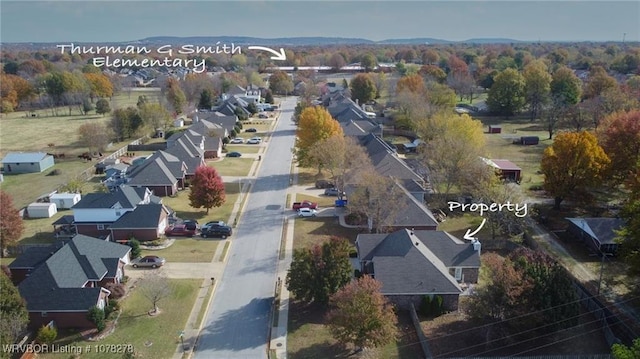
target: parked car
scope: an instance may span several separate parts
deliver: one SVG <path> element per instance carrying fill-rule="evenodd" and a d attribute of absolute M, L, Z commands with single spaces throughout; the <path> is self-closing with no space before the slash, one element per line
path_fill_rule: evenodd
<path fill-rule="evenodd" d="M 228 226 L 224 225 L 222 226 L 214 226 L 203 228 L 201 231 L 201 237 L 205 238 L 210 237 L 219 237 L 223 239 L 227 238 L 227 237 L 232 235 L 232 228 Z"/>
<path fill-rule="evenodd" d="M 244 139 L 239 137 L 238 137 L 231 139 L 229 143 L 234 144 L 240 144 L 244 143 Z"/>
<path fill-rule="evenodd" d="M 258 116 L 259 118 L 264 119 L 268 118 L 268 115 L 264 114 L 265 113 L 260 113 Z"/>
<path fill-rule="evenodd" d="M 305 200 L 301 202 L 294 202 L 292 208 L 293 210 L 297 210 L 302 208 L 317 209 L 318 205 L 317 203 L 306 200 Z"/>
<path fill-rule="evenodd" d="M 263 140 L 259 137 L 255 137 L 251 138 L 245 143 L 250 144 L 260 144 L 262 141 Z"/>
<path fill-rule="evenodd" d="M 298 217 L 315 217 L 317 213 L 317 210 L 309 208 L 299 208 L 297 212 Z"/>
<path fill-rule="evenodd" d="M 220 221 L 210 221 L 202 225 L 201 230 L 204 230 L 211 227 L 220 226 L 227 226 L 227 225 L 224 221 L 218 220 Z"/>
<path fill-rule="evenodd" d="M 315 184 L 315 187 L 319 189 L 326 188 L 331 188 L 335 187 L 335 185 L 332 181 L 323 179 L 319 180 L 317 180 Z"/>
<path fill-rule="evenodd" d="M 243 155 L 239 152 L 230 152 L 226 154 L 226 157 L 240 157 Z"/>
<path fill-rule="evenodd" d="M 253 133 L 257 132 L 257 129 L 255 128 L 248 128 L 244 131 L 247 132 L 255 132 Z"/>
<path fill-rule="evenodd" d="M 195 230 L 199 229 L 199 225 L 197 220 L 195 220 L 187 219 L 182 222 L 188 230 Z"/>
<path fill-rule="evenodd" d="M 197 231 L 196 229 L 189 229 L 183 224 L 177 224 L 166 229 L 165 231 L 165 235 L 168 236 L 182 236 L 191 237 L 195 235 Z"/>
<path fill-rule="evenodd" d="M 334 187 L 335 188 L 331 188 L 325 189 L 324 194 L 326 196 L 343 196 L 344 194 L 345 193 L 341 191 Z"/>
<path fill-rule="evenodd" d="M 165 258 L 157 256 L 151 255 L 150 256 L 146 256 L 141 258 L 134 259 L 131 263 L 134 268 L 143 267 L 147 267 L 156 268 L 164 265 L 166 261 Z"/>

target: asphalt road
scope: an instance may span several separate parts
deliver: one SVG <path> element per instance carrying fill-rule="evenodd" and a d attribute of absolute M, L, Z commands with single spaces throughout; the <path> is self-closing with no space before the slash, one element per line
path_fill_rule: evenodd
<path fill-rule="evenodd" d="M 286 211 L 285 204 L 295 136 L 295 125 L 292 121 L 293 110 L 296 103 L 296 98 L 290 97 L 281 103 L 281 116 L 272 136 L 269 140 L 268 149 L 262 158 L 262 162 L 240 221 L 234 233 L 226 267 L 217 288 L 197 345 L 195 355 L 196 359 L 215 358 L 267 358 L 271 312 L 271 307 L 276 281 L 279 248 L 282 235 L 282 226 Z"/>

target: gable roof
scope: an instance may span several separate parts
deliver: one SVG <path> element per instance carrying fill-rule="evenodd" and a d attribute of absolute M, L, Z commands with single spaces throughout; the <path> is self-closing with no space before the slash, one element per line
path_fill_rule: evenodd
<path fill-rule="evenodd" d="M 139 204 L 146 202 L 148 197 L 147 188 L 136 188 L 125 185 L 120 185 L 116 191 L 108 193 L 89 193 L 84 195 L 79 202 L 72 206 L 73 209 L 88 208 L 113 208 L 118 205 L 124 208 L 134 208 Z"/>
<path fill-rule="evenodd" d="M 157 151 L 152 157 L 148 159 L 131 171 L 128 176 L 131 179 L 127 182 L 132 185 L 159 186 L 172 186 L 176 184 L 179 178 L 184 177 L 184 163 L 173 155 L 165 151 Z"/>
<path fill-rule="evenodd" d="M 604 218 L 567 218 L 573 225 L 583 231 L 602 244 L 614 244 L 618 243 L 615 241 L 616 235 L 615 231 L 621 229 L 625 223 L 623 219 L 619 218 Z"/>
<path fill-rule="evenodd" d="M 27 269 L 34 268 L 38 266 L 44 262 L 62 246 L 60 245 L 53 244 L 48 246 L 35 246 L 29 247 L 24 251 L 12 262 L 7 266 L 11 269 Z"/>
<path fill-rule="evenodd" d="M 440 231 L 412 231 L 404 229 L 388 234 L 359 234 L 356 241 L 359 259 L 365 261 L 371 261 L 375 278 L 383 283 L 381 292 L 386 295 L 413 294 L 442 294 L 461 293 L 462 289 L 449 273 L 449 267 L 457 267 L 462 265 L 450 265 L 454 263 L 466 263 L 471 267 L 479 267 L 479 255 L 477 251 L 473 253 L 458 255 L 468 251 L 469 247 L 473 250 L 473 245 L 463 243 L 459 246 L 447 242 L 454 242 L 454 237 Z M 465 257 L 463 261 L 457 259 Z"/>
<path fill-rule="evenodd" d="M 504 170 L 516 171 L 520 171 L 522 169 L 519 167 L 514 163 L 508 160 L 504 159 L 492 159 L 482 158 L 483 161 L 488 165 L 497 169 Z"/>
<path fill-rule="evenodd" d="M 394 150 L 385 142 L 377 136 L 372 133 L 362 138 L 361 142 L 370 158 L 374 167 L 379 174 L 384 176 L 397 178 L 398 179 L 410 179 L 420 182 L 418 183 L 424 182 L 423 178 L 413 171 L 403 160 L 399 158 Z"/>
<path fill-rule="evenodd" d="M 26 301 L 28 311 L 85 311 L 97 303 L 101 288 L 82 288 L 89 281 L 100 281 L 111 273 L 115 275 L 119 259 L 127 256 L 131 249 L 127 246 L 82 235 L 77 235 L 32 272 L 30 276 L 24 279 L 18 287 L 21 295 Z M 109 268 L 115 264 L 116 268 Z"/>
<path fill-rule="evenodd" d="M 139 205 L 132 211 L 128 211 L 112 224 L 109 228 L 116 229 L 144 229 L 155 228 L 157 229 L 160 222 L 161 215 L 163 211 L 169 213 L 167 209 L 162 204 L 152 203 L 151 204 Z"/>
<path fill-rule="evenodd" d="M 45 158 L 51 156 L 46 153 L 42 152 L 11 152 L 6 155 L 2 160 L 3 163 L 35 163 L 39 162 Z"/>

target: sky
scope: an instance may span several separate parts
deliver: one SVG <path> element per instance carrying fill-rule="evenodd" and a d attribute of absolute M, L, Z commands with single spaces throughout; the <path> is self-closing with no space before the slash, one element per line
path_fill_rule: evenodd
<path fill-rule="evenodd" d="M 154 36 L 246 36 L 266 38 L 323 36 L 363 38 L 376 41 L 395 38 L 434 38 L 457 41 L 473 38 L 505 38 L 527 41 L 640 41 L 640 1 L 363 1 L 149 1 L 86 1 L 32 1 L 0 0 L 0 42 L 42 42 L 59 43 L 82 42 L 126 42 Z"/>

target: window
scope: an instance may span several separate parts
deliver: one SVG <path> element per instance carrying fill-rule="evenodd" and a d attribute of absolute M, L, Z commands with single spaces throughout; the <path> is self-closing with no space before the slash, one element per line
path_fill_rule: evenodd
<path fill-rule="evenodd" d="M 103 224 L 98 224 L 97 227 L 98 230 L 103 230 L 105 229 Z"/>
<path fill-rule="evenodd" d="M 121 211 L 115 211 L 115 215 L 119 217 L 120 215 L 121 217 Z"/>
<path fill-rule="evenodd" d="M 455 268 L 455 278 L 457 281 L 461 281 L 462 279 L 462 268 Z"/>

